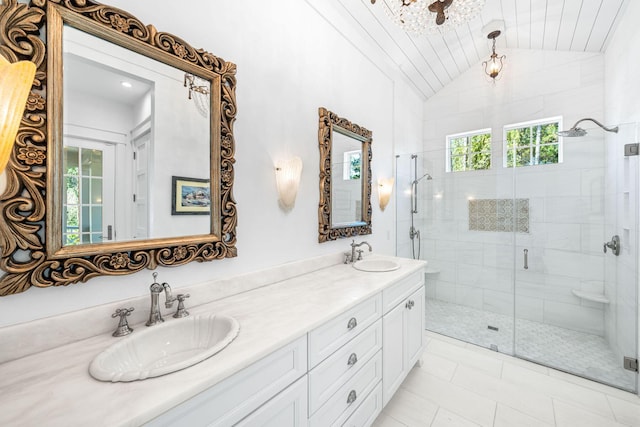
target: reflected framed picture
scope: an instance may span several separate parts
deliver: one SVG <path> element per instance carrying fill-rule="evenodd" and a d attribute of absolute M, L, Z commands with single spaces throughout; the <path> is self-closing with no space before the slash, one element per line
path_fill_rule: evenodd
<path fill-rule="evenodd" d="M 202 179 L 172 176 L 172 215 L 209 215 L 211 203 L 210 182 L 208 179 Z"/>

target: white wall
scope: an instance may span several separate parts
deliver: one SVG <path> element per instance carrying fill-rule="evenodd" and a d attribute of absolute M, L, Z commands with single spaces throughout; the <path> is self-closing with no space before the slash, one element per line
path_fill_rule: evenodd
<path fill-rule="evenodd" d="M 607 327 L 610 343 L 619 356 L 630 356 L 639 354 L 638 346 L 640 342 L 638 318 L 638 295 L 640 291 L 638 287 L 638 192 L 639 178 L 638 157 L 623 158 L 620 151 L 622 144 L 639 142 L 637 124 L 640 120 L 640 84 L 640 59 L 636 53 L 640 40 L 640 29 L 636 20 L 640 13 L 640 2 L 628 2 L 628 6 L 614 35 L 606 49 L 605 60 L 605 71 L 607 78 L 605 84 L 605 123 L 622 124 L 619 136 L 609 135 L 607 142 L 609 147 L 608 156 L 610 174 L 608 180 L 615 194 L 608 204 L 614 212 L 616 229 L 622 240 L 622 254 L 618 257 L 609 259 L 607 265 L 607 284 L 614 284 L 608 290 L 612 296 L 612 301 L 607 318 Z"/>
<path fill-rule="evenodd" d="M 322 106 L 373 131 L 373 183 L 380 176 L 392 176 L 393 170 L 394 139 L 405 136 L 415 139 L 421 132 L 421 122 L 414 117 L 421 115 L 421 100 L 383 68 L 377 58 L 367 59 L 358 47 L 351 44 L 326 20 L 305 2 L 293 0 L 280 1 L 277 8 L 270 2 L 227 2 L 191 1 L 188 6 L 178 2 L 151 0 L 130 1 L 116 0 L 109 3 L 128 10 L 145 22 L 154 24 L 158 29 L 179 35 L 196 47 L 201 47 L 237 65 L 237 93 L 238 113 L 235 125 L 236 159 L 234 195 L 238 205 L 238 257 L 209 263 L 193 263 L 182 268 L 159 268 L 160 280 L 168 282 L 175 288 L 239 274 L 314 256 L 348 250 L 348 240 L 317 244 L 318 167 L 318 107 Z M 57 288 L 32 288 L 25 292 L 0 299 L 0 326 L 17 323 L 140 295 L 146 295 L 152 279 L 150 270 L 123 277 L 100 277 L 83 284 Z M 286 213 L 279 208 L 274 175 L 274 161 L 280 157 L 299 155 L 304 163 L 300 189 L 294 210 Z M 393 254 L 395 249 L 394 209 L 391 205 L 382 213 L 377 205 L 377 188 L 373 185 L 373 234 L 362 239 L 371 243 L 375 252 Z"/>
<path fill-rule="evenodd" d="M 503 78 L 494 84 L 487 81 L 479 63 L 427 101 L 425 108 L 423 163 L 419 166 L 435 178 L 431 181 L 422 181 L 418 216 L 422 235 L 422 257 L 430 261 L 430 266 L 441 271 L 427 287 L 428 294 L 439 299 L 507 315 L 513 315 L 514 269 L 515 264 L 516 301 L 515 312 L 517 317 L 598 334 L 604 334 L 603 305 L 579 299 L 572 294 L 571 289 L 594 290 L 598 286 L 602 287 L 604 258 L 602 252 L 604 145 L 602 132 L 578 139 L 564 138 L 564 163 L 517 168 L 514 182 L 514 171 L 503 167 L 503 126 L 533 120 L 562 116 L 567 129 L 580 117 L 603 117 L 604 59 L 602 54 L 527 50 L 508 50 Z M 469 231 L 468 199 L 508 199 L 515 197 L 529 199 L 530 232 L 513 234 L 504 232 Z M 485 128 L 492 128 L 492 165 L 490 170 L 446 173 L 446 135 Z M 523 249 L 529 250 L 529 270 L 523 270 Z"/>

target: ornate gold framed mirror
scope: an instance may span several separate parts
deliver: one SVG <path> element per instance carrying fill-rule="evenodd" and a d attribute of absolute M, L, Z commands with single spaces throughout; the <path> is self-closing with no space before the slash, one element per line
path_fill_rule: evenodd
<path fill-rule="evenodd" d="M 320 155 L 320 191 L 319 214 L 319 243 L 353 236 L 371 234 L 372 230 L 371 223 L 372 210 L 371 205 L 371 186 L 372 132 L 322 107 L 319 110 L 319 132 L 318 136 Z"/>
<path fill-rule="evenodd" d="M 22 292 L 31 286 L 46 287 L 78 283 L 100 275 L 123 275 L 158 266 L 175 266 L 236 256 L 236 206 L 232 192 L 234 176 L 235 65 L 200 49 L 195 49 L 179 37 L 156 30 L 125 11 L 86 0 L 32 0 L 29 5 L 7 0 L 0 7 L 0 53 L 10 61 L 29 60 L 37 65 L 37 73 L 6 173 L 6 188 L 0 199 L 1 268 L 5 273 L 0 279 L 0 296 Z M 46 28 L 46 44 L 39 36 Z"/>

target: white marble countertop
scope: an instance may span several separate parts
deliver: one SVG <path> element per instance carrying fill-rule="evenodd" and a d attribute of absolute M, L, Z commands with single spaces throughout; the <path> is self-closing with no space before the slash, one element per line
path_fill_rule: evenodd
<path fill-rule="evenodd" d="M 0 426 L 138 426 L 150 420 L 176 405 L 207 389 L 313 329 L 398 280 L 426 266 L 426 262 L 393 257 L 402 267 L 392 272 L 374 273 L 358 271 L 350 265 L 339 264 L 200 306 L 189 308 L 190 314 L 217 313 L 233 316 L 239 321 L 241 330 L 237 338 L 223 351 L 192 367 L 165 376 L 127 383 L 108 383 L 94 380 L 87 371 L 92 358 L 117 340 L 109 334 L 104 334 L 4 363 L 0 367 Z M 146 326 L 139 324 L 133 326 L 135 330 Z M 3 341 L 2 346 L 13 344 Z M 166 322 L 174 320 L 168 315 Z"/>

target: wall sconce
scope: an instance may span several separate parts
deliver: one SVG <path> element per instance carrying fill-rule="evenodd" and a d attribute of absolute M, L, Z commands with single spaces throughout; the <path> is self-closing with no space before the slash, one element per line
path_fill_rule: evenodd
<path fill-rule="evenodd" d="M 379 204 L 381 211 L 384 211 L 389 202 L 392 193 L 394 182 L 394 178 L 378 178 L 378 192 Z"/>
<path fill-rule="evenodd" d="M 36 69 L 35 63 L 28 61 L 22 61 L 15 63 L 11 63 L 0 54 L 0 173 L 3 172 L 10 157 L 22 117 L 25 109 L 25 105 L 31 89 Z"/>
<path fill-rule="evenodd" d="M 506 57 L 505 55 L 499 56 L 495 52 L 496 38 L 501 35 L 501 30 L 497 30 L 490 32 L 486 37 L 493 40 L 492 45 L 492 53 L 488 61 L 483 61 L 484 70 L 487 75 L 495 81 L 501 71 L 503 67 L 503 61 Z"/>
<path fill-rule="evenodd" d="M 277 161 L 275 167 L 276 180 L 280 206 L 285 210 L 290 210 L 293 208 L 298 190 L 301 176 L 302 166 L 302 160 L 298 157 L 292 157 L 291 159 Z"/>

